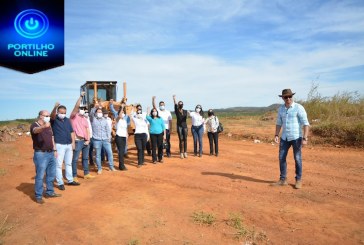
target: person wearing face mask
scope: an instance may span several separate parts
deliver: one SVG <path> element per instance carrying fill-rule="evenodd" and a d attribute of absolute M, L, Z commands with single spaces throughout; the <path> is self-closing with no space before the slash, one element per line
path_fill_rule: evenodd
<path fill-rule="evenodd" d="M 131 117 L 134 123 L 135 127 L 134 138 L 135 144 L 137 148 L 138 160 L 138 168 L 145 164 L 144 153 L 146 148 L 146 144 L 149 139 L 148 124 L 145 113 L 142 112 L 142 107 L 139 103 L 136 107 L 136 112 L 134 112 L 134 109 L 132 110 Z"/>
<path fill-rule="evenodd" d="M 101 153 L 103 147 L 106 151 L 109 162 L 109 167 L 110 171 L 116 171 L 113 162 L 113 157 L 111 145 L 111 129 L 107 121 L 107 120 L 104 116 L 102 108 L 101 109 L 97 104 L 92 110 L 93 113 L 94 111 L 94 115 L 91 119 L 92 128 L 93 134 L 93 144 L 96 151 L 96 162 L 98 169 L 97 174 L 102 174 L 101 157 Z"/>
<path fill-rule="evenodd" d="M 177 118 L 177 127 L 176 127 L 178 135 L 179 141 L 180 157 L 181 159 L 186 158 L 187 158 L 187 137 L 188 133 L 187 124 L 187 117 L 188 113 L 187 110 L 183 110 L 183 102 L 179 100 L 178 104 L 176 100 L 176 95 L 173 95 L 174 107 L 175 114 Z"/>
<path fill-rule="evenodd" d="M 152 149 L 152 159 L 154 164 L 157 163 L 157 160 L 162 163 L 163 161 L 163 142 L 166 138 L 165 133 L 165 125 L 163 119 L 159 117 L 158 112 L 156 108 L 153 108 L 150 113 L 146 118 L 148 121 L 150 125 L 150 134 Z M 156 152 L 158 148 L 158 160 Z"/>
<path fill-rule="evenodd" d="M 116 118 L 117 118 L 119 114 L 115 109 L 114 107 L 114 103 L 113 99 L 111 99 L 109 105 L 110 110 L 113 114 L 115 119 Z M 128 141 L 126 141 L 126 143 L 124 153 L 124 158 L 128 158 Z M 130 125 L 130 117 L 125 113 L 124 119 L 126 120 L 128 128 Z M 121 107 L 124 107 L 124 110 L 126 107 L 126 102 L 125 104 L 126 99 L 123 98 L 121 102 Z"/>
<path fill-rule="evenodd" d="M 156 108 L 158 112 L 159 117 L 160 117 L 163 119 L 165 127 L 165 132 L 166 152 L 166 156 L 169 157 L 171 156 L 171 152 L 170 150 L 171 146 L 170 141 L 170 133 L 172 129 L 172 116 L 170 111 L 165 108 L 165 103 L 162 101 L 159 102 L 159 108 L 156 107 L 155 98 L 157 97 L 155 96 L 152 97 L 152 102 L 153 108 Z"/>
<path fill-rule="evenodd" d="M 88 120 L 91 126 L 90 127 L 91 137 L 89 151 L 89 165 L 95 167 L 94 161 L 94 157 L 96 159 L 95 153 L 94 151 L 92 135 L 93 135 L 92 129 L 92 125 L 91 122 L 93 118 L 94 118 L 96 113 L 96 109 L 101 108 L 102 110 L 102 106 L 100 102 L 101 101 L 95 101 L 94 107 L 92 108 L 91 109 L 88 114 Z M 97 166 L 96 167 L 97 169 Z"/>
<path fill-rule="evenodd" d="M 207 133 L 209 141 L 210 151 L 210 155 L 211 157 L 214 153 L 214 144 L 215 146 L 215 155 L 217 158 L 218 154 L 218 138 L 219 132 L 218 134 L 217 129 L 219 125 L 219 121 L 218 117 L 214 115 L 214 113 L 212 109 L 209 109 L 208 112 L 208 117 L 205 123 L 207 130 L 208 133 Z"/>
<path fill-rule="evenodd" d="M 127 169 L 124 163 L 124 152 L 128 137 L 128 127 L 126 113 L 126 109 L 123 104 L 122 104 L 118 112 L 118 116 L 116 118 L 116 132 L 115 141 L 118 149 L 119 169 L 123 171 L 127 170 Z"/>
<path fill-rule="evenodd" d="M 45 197 L 59 197 L 62 195 L 54 193 L 54 187 L 53 183 L 55 179 L 56 175 L 56 161 L 57 151 L 55 147 L 54 139 L 52 130 L 50 124 L 50 116 L 48 110 L 43 110 L 39 112 L 37 121 L 30 126 L 30 130 L 33 143 L 33 147 L 34 151 L 33 160 L 35 165 L 36 173 L 34 190 L 35 188 L 35 199 L 37 203 L 42 204 L 44 203 L 43 198 L 43 182 L 45 177 L 46 188 Z"/>
<path fill-rule="evenodd" d="M 89 128 L 89 124 L 87 119 L 85 116 L 85 107 L 80 107 L 81 101 L 86 92 L 82 92 L 79 98 L 76 103 L 74 108 L 70 116 L 71 123 L 75 133 L 75 148 L 73 152 L 72 166 L 73 178 L 74 182 L 78 182 L 77 173 L 77 162 L 80 154 L 82 151 L 82 164 L 84 172 L 84 179 L 88 179 L 95 178 L 89 172 L 88 160 L 89 154 L 90 135 Z"/>
<path fill-rule="evenodd" d="M 192 119 L 192 125 L 191 129 L 193 137 L 194 147 L 194 156 L 197 156 L 197 142 L 199 146 L 198 153 L 198 157 L 202 157 L 203 146 L 203 142 L 204 124 L 203 111 L 201 105 L 197 105 L 194 112 L 188 112 L 189 115 Z"/>
<path fill-rule="evenodd" d="M 50 116 L 51 120 L 50 120 L 54 136 L 56 147 L 58 153 L 57 160 L 57 165 L 56 178 L 59 190 L 65 190 L 62 171 L 63 160 L 65 164 L 65 176 L 68 182 L 67 184 L 70 186 L 77 186 L 81 184 L 73 180 L 72 165 L 73 151 L 75 148 L 75 136 L 74 131 L 69 118 L 66 117 L 66 112 L 67 110 L 65 106 L 61 105 L 57 102 L 54 107 L 52 111 Z"/>
<path fill-rule="evenodd" d="M 113 122 L 112 120 L 109 116 L 109 111 L 108 113 L 107 109 L 103 108 L 102 110 L 103 116 L 107 121 L 108 125 L 110 129 L 111 134 L 111 138 L 112 140 L 113 132 Z M 109 161 L 106 151 L 106 150 L 103 146 L 101 153 L 101 161 L 103 164 L 107 162 L 105 161 Z"/>

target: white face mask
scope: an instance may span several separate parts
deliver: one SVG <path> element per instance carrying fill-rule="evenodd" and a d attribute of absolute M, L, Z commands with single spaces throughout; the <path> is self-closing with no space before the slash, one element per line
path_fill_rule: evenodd
<path fill-rule="evenodd" d="M 157 112 L 152 112 L 153 117 L 154 116 L 157 116 Z"/>
<path fill-rule="evenodd" d="M 138 114 L 142 114 L 142 110 L 138 110 L 137 112 Z"/>
<path fill-rule="evenodd" d="M 85 111 L 83 110 L 79 110 L 79 114 L 82 115 L 86 114 L 85 113 Z"/>
<path fill-rule="evenodd" d="M 66 114 L 58 114 L 58 116 L 60 119 L 64 119 L 66 116 Z"/>
<path fill-rule="evenodd" d="M 43 117 L 43 121 L 46 123 L 50 122 L 50 117 Z"/>
<path fill-rule="evenodd" d="M 95 115 L 99 118 L 102 118 L 103 116 L 103 114 L 102 113 L 98 113 Z"/>
<path fill-rule="evenodd" d="M 126 117 L 125 116 L 124 112 L 123 114 L 122 112 L 122 118 Z"/>
<path fill-rule="evenodd" d="M 89 116 L 89 113 L 85 112 L 84 116 L 87 117 Z"/>
<path fill-rule="evenodd" d="M 165 106 L 162 105 L 158 108 L 162 111 L 165 110 Z"/>
<path fill-rule="evenodd" d="M 200 108 L 196 108 L 196 112 L 198 113 L 202 110 Z"/>
<path fill-rule="evenodd" d="M 106 118 L 108 117 L 108 114 L 105 114 L 103 115 L 105 119 Z"/>

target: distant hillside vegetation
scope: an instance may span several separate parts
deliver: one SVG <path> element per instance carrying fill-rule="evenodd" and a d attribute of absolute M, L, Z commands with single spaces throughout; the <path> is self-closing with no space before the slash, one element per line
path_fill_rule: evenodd
<path fill-rule="evenodd" d="M 281 104 L 272 104 L 272 105 L 265 107 L 234 107 L 218 109 L 214 109 L 215 112 L 220 113 L 228 113 L 255 114 L 263 114 L 267 112 L 274 111 L 276 111 L 280 105 Z"/>

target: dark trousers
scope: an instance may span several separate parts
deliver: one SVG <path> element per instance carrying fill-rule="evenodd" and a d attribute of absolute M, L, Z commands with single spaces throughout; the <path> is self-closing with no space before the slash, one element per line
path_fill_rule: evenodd
<path fill-rule="evenodd" d="M 127 138 L 125 137 L 121 137 L 117 135 L 116 134 L 115 140 L 118 150 L 119 168 L 121 170 L 127 169 L 126 168 L 124 164 L 124 152 L 126 144 Z"/>
<path fill-rule="evenodd" d="M 214 144 L 215 146 L 215 153 L 217 156 L 218 152 L 218 136 L 219 134 L 217 132 L 213 133 L 212 132 L 208 132 L 208 136 L 210 149 L 210 154 L 213 154 L 214 152 Z"/>
<path fill-rule="evenodd" d="M 148 155 L 151 155 L 152 149 L 150 140 L 147 140 L 147 134 L 146 136 L 146 150 Z"/>
<path fill-rule="evenodd" d="M 94 165 L 93 156 L 93 148 L 94 150 L 93 144 L 93 140 L 94 139 L 90 138 L 89 149 L 89 163 L 90 165 Z"/>
<path fill-rule="evenodd" d="M 161 161 L 163 156 L 163 133 L 160 134 L 150 134 L 152 149 L 152 158 L 153 162 L 156 161 L 157 161 L 157 156 L 156 152 L 158 148 L 158 161 Z"/>
<path fill-rule="evenodd" d="M 187 151 L 187 137 L 188 131 L 187 127 L 185 127 L 177 126 L 177 131 L 179 139 L 179 145 L 180 153 L 188 152 Z"/>
<path fill-rule="evenodd" d="M 166 129 L 166 144 L 167 142 L 166 151 L 167 156 L 170 156 L 171 154 L 171 150 L 170 152 L 171 147 L 170 140 L 170 130 Z"/>
<path fill-rule="evenodd" d="M 147 135 L 144 133 L 140 134 L 134 134 L 134 138 L 136 147 L 137 147 L 138 161 L 138 165 L 140 165 L 144 164 L 144 152 L 146 147 Z"/>

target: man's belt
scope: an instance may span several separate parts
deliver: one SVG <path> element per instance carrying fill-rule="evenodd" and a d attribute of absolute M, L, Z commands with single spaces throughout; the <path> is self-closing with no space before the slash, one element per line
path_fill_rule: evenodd
<path fill-rule="evenodd" d="M 36 152 L 52 152 L 55 150 L 51 149 L 53 150 L 33 150 Z"/>

